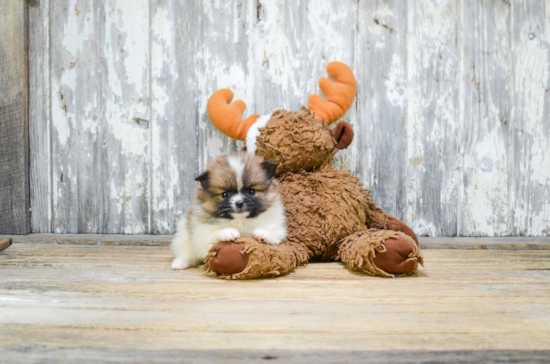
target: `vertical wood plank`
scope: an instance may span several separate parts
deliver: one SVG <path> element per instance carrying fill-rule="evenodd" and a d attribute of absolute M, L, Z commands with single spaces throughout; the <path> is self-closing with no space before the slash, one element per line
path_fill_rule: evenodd
<path fill-rule="evenodd" d="M 51 233 L 51 203 L 52 199 L 51 182 L 51 150 L 50 135 L 51 131 L 50 108 L 50 95 L 49 28 L 50 24 L 49 17 L 49 0 L 41 0 L 40 6 L 29 8 L 29 136 L 30 158 L 30 186 L 31 226 L 32 232 Z"/>
<path fill-rule="evenodd" d="M 248 79 L 249 55 L 248 31 L 254 10 L 248 1 L 232 1 L 222 2 L 208 1 L 180 3 L 180 2 L 153 2 L 152 39 L 152 111 L 153 115 L 152 192 L 152 233 L 166 234 L 175 232 L 177 220 L 182 216 L 194 194 L 194 177 L 204 169 L 210 160 L 220 155 L 237 150 L 236 142 L 222 134 L 211 123 L 205 110 L 210 95 L 220 88 L 231 88 L 235 94 L 235 99 L 240 98 L 249 104 L 248 114 L 251 109 L 247 87 L 252 81 Z"/>
<path fill-rule="evenodd" d="M 151 151 L 151 234 L 175 234 L 177 221 L 186 209 L 194 193 L 194 181 L 198 151 L 197 132 L 196 128 L 198 118 L 197 101 L 198 89 L 202 86 L 197 83 L 196 68 L 197 63 L 196 56 L 201 44 L 197 40 L 199 31 L 200 7 L 196 2 L 153 0 L 151 4 Z"/>
<path fill-rule="evenodd" d="M 0 3 L 0 233 L 15 234 L 25 234 L 30 232 L 29 197 L 29 172 L 28 97 L 28 57 L 27 6 L 24 1 L 14 0 L 5 0 Z"/>
<path fill-rule="evenodd" d="M 365 187 L 372 190 L 372 196 L 376 202 L 390 213 L 404 219 L 404 213 L 406 170 L 406 150 L 407 146 L 406 127 L 407 88 L 405 43 L 406 35 L 406 3 L 399 1 L 359 1 L 357 23 L 358 32 L 357 41 L 357 61 L 356 65 L 358 85 L 357 104 L 357 124 L 355 141 L 358 145 L 358 175 L 365 184 Z"/>
<path fill-rule="evenodd" d="M 98 198 L 103 192 L 103 182 L 101 154 L 96 150 L 102 147 L 100 138 L 103 116 L 101 86 L 101 68 L 100 64 L 102 24 L 100 8 L 95 7 L 91 0 L 53 0 L 50 4 L 50 13 L 51 111 L 52 174 L 53 212 L 52 229 L 53 233 L 77 233 L 82 232 L 99 233 L 104 208 L 102 199 Z"/>
<path fill-rule="evenodd" d="M 316 81 L 312 78 L 312 72 L 302 72 L 307 68 L 306 64 L 308 49 L 307 41 L 305 36 L 307 27 L 307 1 L 295 1 L 285 0 L 265 1 L 259 0 L 257 7 L 257 23 L 254 28 L 253 36 L 254 68 L 253 88 L 254 96 L 254 113 L 267 114 L 278 108 L 300 110 L 301 106 L 307 104 L 307 95 L 317 89 Z M 322 75 L 325 75 L 324 69 Z"/>
<path fill-rule="evenodd" d="M 104 4 L 102 10 L 105 20 L 102 44 L 103 51 L 102 62 L 102 91 L 104 114 L 104 125 L 101 135 L 104 148 L 100 148 L 101 154 L 104 191 L 101 197 L 104 210 L 100 227 L 101 232 L 108 233 L 140 234 L 149 232 L 149 200 L 148 196 L 149 176 L 149 101 L 149 0 L 111 0 L 99 3 Z"/>
<path fill-rule="evenodd" d="M 511 197 L 513 202 L 511 211 L 513 224 L 511 233 L 515 235 L 540 236 L 550 236 L 550 64 L 550 1 L 531 0 L 523 2 L 512 2 L 512 40 L 511 44 L 514 72 L 512 126 L 511 124 L 514 149 L 512 170 L 514 174 L 512 185 Z"/>
<path fill-rule="evenodd" d="M 54 212 L 53 231 L 59 233 L 143 233 L 148 231 L 147 167 L 148 163 L 148 116 L 146 104 L 148 96 L 148 6 L 146 1 L 111 1 L 98 3 L 87 0 L 54 1 L 51 7 L 52 35 L 51 39 L 52 85 L 51 105 L 52 111 L 53 208 Z"/>
<path fill-rule="evenodd" d="M 404 212 L 401 216 L 421 236 L 455 236 L 457 232 L 458 185 L 460 180 L 456 131 L 458 123 L 459 98 L 458 81 L 459 50 L 457 37 L 460 27 L 458 2 L 452 0 L 433 2 L 429 0 L 409 1 L 407 7 L 406 75 L 407 79 L 406 154 L 404 173 L 399 176 L 405 195 L 398 198 Z"/>
<path fill-rule="evenodd" d="M 236 151 L 242 148 L 242 143 L 237 148 L 237 143 L 220 132 L 211 124 L 207 114 L 207 102 L 212 93 L 221 88 L 229 88 L 235 93 L 234 100 L 241 99 L 248 105 L 244 117 L 256 112 L 250 102 L 252 98 L 247 86 L 253 82 L 249 77 L 249 68 L 250 50 L 248 38 L 251 17 L 253 13 L 252 2 L 247 0 L 234 0 L 221 2 L 212 0 L 202 0 L 200 4 L 200 25 L 198 39 L 200 45 L 197 55 L 196 71 L 199 88 L 197 96 L 198 118 L 197 132 L 199 153 L 196 167 L 197 172 L 202 172 L 210 160 L 220 155 Z"/>
<path fill-rule="evenodd" d="M 513 103 L 510 98 L 513 81 L 513 71 L 510 47 L 510 4 L 505 2 L 479 1 L 463 1 L 461 10 L 462 27 L 460 84 L 462 97 L 459 142 L 461 153 L 462 182 L 460 190 L 458 235 L 469 236 L 477 236 L 482 235 L 495 236 L 510 235 L 512 227 L 510 221 L 510 185 L 517 176 L 510 167 L 513 150 L 511 136 Z"/>
<path fill-rule="evenodd" d="M 353 0 L 339 1 L 308 0 L 306 4 L 305 13 L 303 14 L 306 27 L 303 33 L 294 35 L 299 38 L 299 43 L 306 46 L 306 53 L 302 63 L 300 72 L 306 77 L 305 82 L 301 87 L 302 91 L 302 105 L 307 106 L 308 97 L 312 94 L 322 94 L 317 83 L 321 77 L 329 77 L 326 73 L 326 66 L 333 61 L 339 61 L 345 63 L 356 72 L 356 62 L 355 55 L 357 11 L 357 2 Z M 337 153 L 333 164 L 335 168 L 348 170 L 353 174 L 357 174 L 357 152 L 359 143 L 356 138 L 348 148 Z M 357 130 L 357 99 L 350 109 L 341 119 L 349 122 Z M 335 127 L 335 123 L 330 127 Z"/>
<path fill-rule="evenodd" d="M 332 1 L 307 0 L 298 2 L 282 0 L 280 1 L 260 1 L 257 6 L 257 22 L 254 27 L 253 40 L 254 67 L 253 88 L 255 105 L 254 112 L 262 114 L 269 113 L 280 107 L 295 110 L 307 105 L 308 97 L 312 94 L 321 94 L 318 85 L 319 78 L 326 77 L 326 65 L 332 61 L 342 61 L 354 69 L 355 65 L 355 28 L 357 3 L 351 0 L 342 2 Z M 346 150 L 339 152 L 335 160 L 335 167 L 356 172 L 357 141 Z M 356 105 L 354 104 L 342 119 L 349 121 L 352 125 L 356 125 Z"/>

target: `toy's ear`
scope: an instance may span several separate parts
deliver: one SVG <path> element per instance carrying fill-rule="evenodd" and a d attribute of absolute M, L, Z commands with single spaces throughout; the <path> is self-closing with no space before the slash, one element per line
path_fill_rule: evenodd
<path fill-rule="evenodd" d="M 277 164 L 272 162 L 266 161 L 262 163 L 261 162 L 262 169 L 263 169 L 265 173 L 267 178 L 270 179 L 274 177 L 275 175 L 277 167 Z"/>
<path fill-rule="evenodd" d="M 346 149 L 351 143 L 354 137 L 354 133 L 353 128 L 348 122 L 344 121 L 340 121 L 335 128 L 331 130 L 334 139 L 336 144 L 336 148 L 341 149 Z"/>
<path fill-rule="evenodd" d="M 208 188 L 209 176 L 209 172 L 207 171 L 205 171 L 197 177 L 196 176 L 195 181 L 199 181 L 205 190 L 206 189 Z"/>

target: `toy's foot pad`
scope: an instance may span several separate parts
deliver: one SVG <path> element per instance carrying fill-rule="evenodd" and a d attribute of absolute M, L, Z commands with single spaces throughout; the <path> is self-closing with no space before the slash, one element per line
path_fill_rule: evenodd
<path fill-rule="evenodd" d="M 228 275 L 240 273 L 246 268 L 249 258 L 248 254 L 243 252 L 245 245 L 244 243 L 224 242 L 218 242 L 210 249 L 209 264 L 212 271 L 220 275 Z"/>
<path fill-rule="evenodd" d="M 414 272 L 417 268 L 419 262 L 421 262 L 421 258 L 411 254 L 416 250 L 411 241 L 405 237 L 387 239 L 384 243 L 387 252 L 377 252 L 373 261 L 376 266 L 386 272 L 392 274 L 405 274 Z"/>

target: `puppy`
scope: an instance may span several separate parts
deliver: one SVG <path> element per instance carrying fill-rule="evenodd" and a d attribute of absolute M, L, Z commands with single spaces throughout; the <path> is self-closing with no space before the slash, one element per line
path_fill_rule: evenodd
<path fill-rule="evenodd" d="M 220 157 L 208 164 L 207 170 L 195 179 L 201 183 L 189 210 L 179 223 L 176 234 L 171 245 L 175 258 L 172 263 L 172 269 L 184 269 L 197 266 L 202 263 L 212 245 L 220 241 L 232 241 L 244 235 L 250 235 L 258 240 L 277 245 L 287 237 L 286 219 L 283 205 L 280 198 L 274 177 L 277 165 L 271 162 L 264 162 L 262 158 L 251 154 L 237 153 Z"/>

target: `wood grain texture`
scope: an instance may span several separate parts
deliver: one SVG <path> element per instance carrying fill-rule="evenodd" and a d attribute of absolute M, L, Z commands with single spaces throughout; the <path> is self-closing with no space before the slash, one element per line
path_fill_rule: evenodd
<path fill-rule="evenodd" d="M 11 235 L 0 235 L 0 239 L 6 239 L 18 244 L 27 243 L 39 244 L 88 245 L 126 246 L 169 246 L 174 235 L 138 235 L 116 234 L 64 234 L 42 233 L 32 233 L 23 236 Z M 546 244 L 550 246 L 550 239 Z"/>
<path fill-rule="evenodd" d="M 194 193 L 194 177 L 216 156 L 243 148 L 243 143 L 231 141 L 212 126 L 205 111 L 208 98 L 217 88 L 228 87 L 249 106 L 244 115 L 269 113 L 280 107 L 299 109 L 312 93 L 319 93 L 317 83 L 329 61 L 340 60 L 352 66 L 359 84 L 356 102 L 345 117 L 355 126 L 356 138 L 348 150 L 339 152 L 334 164 L 359 176 L 381 206 L 410 225 L 421 236 L 548 236 L 550 215 L 550 116 L 549 0 L 511 1 L 328 1 L 248 0 L 179 2 L 173 0 L 109 1 L 100 4 L 83 0 L 50 0 L 31 10 L 31 107 L 33 232 L 172 234 Z"/>
<path fill-rule="evenodd" d="M 0 3 L 0 146 L 0 233 L 27 234 L 30 230 L 29 195 L 29 166 L 28 77 L 27 61 L 28 57 L 27 6 L 24 1 L 14 0 L 7 0 Z"/>
<path fill-rule="evenodd" d="M 86 358 L 85 362 L 92 363 L 102 363 L 106 360 L 118 363 L 170 363 L 174 362 L 215 364 L 222 363 L 232 364 L 251 363 L 282 363 L 286 364 L 329 363 L 333 364 L 354 363 L 360 362 L 369 364 L 390 363 L 394 364 L 415 363 L 469 363 L 474 364 L 482 362 L 490 364 L 497 363 L 507 363 L 546 364 L 550 351 L 545 350 L 537 351 L 513 350 L 484 350 L 424 351 L 418 350 L 396 351 L 374 351 L 358 350 L 354 351 L 312 350 L 163 350 L 159 351 L 151 350 L 110 350 L 107 355 L 103 350 L 91 349 L 54 349 L 37 346 L 14 346 L 7 348 L 0 348 L 0 362 L 12 363 L 16 361 L 20 363 L 55 362 L 62 358 L 68 362 L 83 362 L 82 358 Z"/>
<path fill-rule="evenodd" d="M 390 213 L 403 218 L 402 214 L 405 210 L 407 177 L 406 172 L 406 150 L 407 146 L 406 131 L 407 84 L 406 73 L 406 31 L 407 27 L 406 2 L 400 1 L 365 1 L 358 4 L 358 28 L 356 77 L 358 82 L 357 105 L 358 124 L 354 143 L 358 144 L 358 175 L 368 189 L 372 190 L 372 195 L 376 202 Z"/>
<path fill-rule="evenodd" d="M 459 55 L 457 36 L 461 25 L 457 16 L 460 3 L 452 0 L 435 2 L 414 0 L 407 3 L 407 39 L 406 43 L 407 55 L 407 99 L 406 132 L 407 145 L 404 175 L 401 176 L 406 193 L 402 202 L 405 212 L 398 215 L 412 225 L 419 235 L 438 236 L 457 236 L 458 198 L 459 175 L 457 125 L 459 101 L 458 77 Z M 463 31 L 468 32 L 467 26 Z M 437 224 L 432 223 L 437 219 Z"/>
<path fill-rule="evenodd" d="M 49 43 L 50 37 L 49 0 L 41 0 L 41 6 L 29 8 L 29 127 L 30 169 L 30 204 L 32 208 L 31 217 L 31 225 L 32 231 L 52 231 L 52 188 L 51 121 L 50 96 L 50 50 Z"/>
<path fill-rule="evenodd" d="M 154 234 L 165 234 L 175 232 L 177 221 L 182 215 L 194 194 L 194 179 L 197 167 L 198 148 L 197 135 L 198 111 L 196 104 L 198 91 L 196 72 L 196 58 L 189 55 L 195 55 L 200 44 L 196 41 L 196 33 L 199 26 L 198 16 L 199 10 L 198 2 L 166 1 L 150 1 L 151 35 L 151 143 L 150 232 Z"/>
<path fill-rule="evenodd" d="M 44 355 L 62 355 L 64 351 L 88 350 L 99 358 L 114 352 L 138 354 L 152 349 L 160 355 L 189 350 L 200 352 L 235 350 L 241 352 L 326 352 L 453 351 L 546 351 L 550 343 L 550 251 L 461 251 L 435 250 L 425 251 L 427 265 L 414 277 L 391 279 L 375 278 L 352 272 L 339 263 L 313 263 L 276 279 L 244 281 L 228 281 L 205 275 L 198 269 L 175 271 L 169 269 L 170 253 L 168 247 L 78 246 L 16 243 L 0 255 L 0 310 L 0 341 L 3 352 L 22 357 L 45 350 Z"/>
<path fill-rule="evenodd" d="M 136 234 L 145 232 L 149 230 L 149 138 L 149 107 L 148 103 L 150 87 L 149 78 L 150 52 L 149 41 L 149 0 L 118 0 L 101 2 L 100 14 L 104 17 L 101 64 L 103 103 L 103 123 L 102 142 L 100 146 L 103 179 L 100 183 L 104 190 L 100 195 L 104 205 L 100 229 L 92 232 Z"/>
<path fill-rule="evenodd" d="M 330 1 L 315 0 L 306 2 L 306 8 L 304 14 L 306 28 L 303 33 L 295 36 L 303 38 L 306 45 L 306 50 L 300 73 L 310 78 L 302 87 L 301 103 L 305 106 L 310 95 L 315 94 L 323 96 L 318 84 L 320 77 L 326 77 L 326 67 L 328 63 L 334 60 L 340 61 L 355 69 L 357 64 L 356 46 L 357 38 L 357 14 L 358 2 L 352 1 Z M 346 150 L 340 150 L 336 155 L 334 162 L 335 168 L 348 170 L 353 174 L 357 173 L 359 137 Z M 355 101 L 347 112 L 341 119 L 347 121 L 357 130 L 358 125 L 357 114 L 357 101 Z M 330 126 L 335 127 L 336 123 Z"/>
<path fill-rule="evenodd" d="M 169 246 L 174 235 L 138 235 L 98 234 L 68 234 L 32 233 L 23 236 L 11 235 L 0 235 L 0 239 L 7 239 L 19 244 L 23 243 L 44 244 L 94 245 L 123 246 Z M 469 250 L 550 250 L 550 237 L 438 237 L 420 237 L 419 241 L 421 249 L 446 249 Z"/>
<path fill-rule="evenodd" d="M 148 1 L 113 1 L 96 3 L 84 0 L 51 1 L 50 14 L 51 36 L 51 86 L 53 190 L 53 233 L 86 233 L 140 233 L 148 230 L 148 89 Z"/>
<path fill-rule="evenodd" d="M 511 126 L 514 149 L 511 169 L 516 176 L 511 183 L 512 234 L 523 235 L 550 235 L 550 35 L 550 1 L 536 1 L 530 1 L 515 3 L 512 10 L 511 45 L 513 61 L 512 116 Z"/>
<path fill-rule="evenodd" d="M 516 230 L 510 218 L 514 213 L 510 205 L 511 198 L 510 193 L 513 180 L 519 176 L 513 173 L 512 162 L 514 151 L 511 136 L 513 71 L 510 46 L 511 36 L 511 5 L 504 2 L 485 2 L 471 1 L 464 4 L 462 17 L 469 24 L 463 34 L 461 43 L 462 63 L 460 86 L 463 95 L 461 112 L 460 139 L 462 177 L 460 207 L 459 233 L 463 235 L 485 235 L 492 236 L 507 235 Z"/>
<path fill-rule="evenodd" d="M 101 214 L 104 210 L 104 202 L 100 197 L 104 187 L 102 174 L 104 170 L 99 149 L 102 144 L 99 139 L 104 131 L 101 88 L 100 53 L 102 51 L 100 9 L 93 6 L 91 1 L 50 1 L 50 8 L 50 91 L 51 124 L 52 202 L 52 232 L 60 233 L 89 231 L 90 232 L 101 232 Z M 86 212 L 85 205 L 90 207 Z"/>
<path fill-rule="evenodd" d="M 219 132 L 211 123 L 206 111 L 208 99 L 216 91 L 221 88 L 230 88 L 235 94 L 234 101 L 241 98 L 246 102 L 248 94 L 246 90 L 247 83 L 252 81 L 248 80 L 249 66 L 249 37 L 253 10 L 249 1 L 243 0 L 222 1 L 206 0 L 200 2 L 200 24 L 197 35 L 198 41 L 195 69 L 198 87 L 197 94 L 198 121 L 196 134 L 198 151 L 197 166 L 197 172 L 202 173 L 210 160 L 218 156 L 242 149 L 242 143 L 238 147 L 236 142 Z M 245 114 L 252 114 L 250 107 Z"/>

